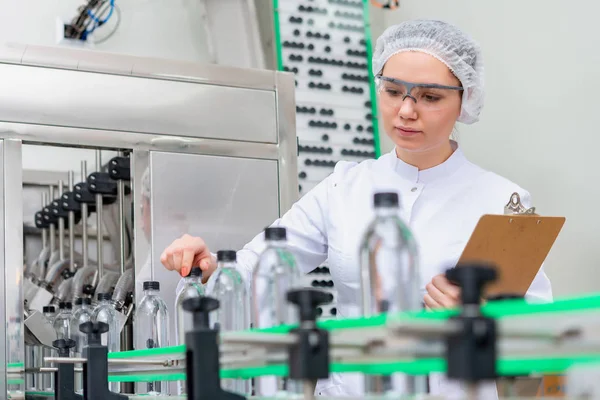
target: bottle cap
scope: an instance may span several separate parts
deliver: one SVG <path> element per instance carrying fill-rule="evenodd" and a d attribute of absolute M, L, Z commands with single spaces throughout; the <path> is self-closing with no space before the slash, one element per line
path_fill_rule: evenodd
<path fill-rule="evenodd" d="M 43 309 L 43 313 L 55 313 L 55 307 L 53 306 L 44 306 Z"/>
<path fill-rule="evenodd" d="M 217 252 L 217 260 L 220 262 L 235 262 L 237 257 L 237 255 L 235 251 L 231 250 L 221 250 Z"/>
<path fill-rule="evenodd" d="M 265 239 L 268 240 L 277 241 L 282 240 L 286 240 L 286 228 L 282 227 L 269 227 L 265 229 Z"/>
<path fill-rule="evenodd" d="M 65 308 L 68 310 L 72 310 L 72 306 L 73 306 L 71 302 L 66 302 L 65 304 Z"/>
<path fill-rule="evenodd" d="M 154 290 L 159 291 L 160 289 L 160 283 L 157 281 L 145 281 L 143 284 L 143 290 Z"/>
<path fill-rule="evenodd" d="M 374 206 L 377 208 L 393 208 L 399 206 L 399 198 L 397 193 L 389 192 L 384 192 L 380 193 L 375 193 L 374 198 Z"/>
<path fill-rule="evenodd" d="M 202 271 L 200 267 L 193 267 L 189 275 L 191 277 L 201 277 L 202 275 Z"/>
<path fill-rule="evenodd" d="M 79 297 L 81 298 L 77 298 L 75 303 L 76 305 L 80 305 L 84 304 L 87 305 L 91 305 L 91 299 L 89 298 L 83 298 Z"/>
<path fill-rule="evenodd" d="M 98 301 L 109 300 L 111 300 L 112 296 L 110 293 L 98 293 L 97 296 Z"/>

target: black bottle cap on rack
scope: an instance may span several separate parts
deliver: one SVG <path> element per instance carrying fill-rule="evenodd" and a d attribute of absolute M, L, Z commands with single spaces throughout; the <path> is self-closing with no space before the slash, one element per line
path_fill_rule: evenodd
<path fill-rule="evenodd" d="M 68 310 L 72 309 L 72 303 L 70 302 L 60 302 L 59 305 L 59 309 L 63 310 L 64 309 L 68 309 Z"/>
<path fill-rule="evenodd" d="M 380 193 L 375 193 L 374 198 L 374 205 L 376 208 L 399 207 L 399 199 L 397 193 L 389 192 L 384 192 Z"/>
<path fill-rule="evenodd" d="M 145 281 L 143 284 L 143 290 L 154 290 L 159 291 L 160 289 L 160 283 L 157 281 Z"/>
<path fill-rule="evenodd" d="M 282 227 L 269 227 L 265 229 L 265 239 L 268 240 L 272 240 L 276 241 L 281 240 L 286 240 L 287 235 L 286 234 L 286 228 Z"/>
<path fill-rule="evenodd" d="M 221 250 L 217 252 L 217 261 L 222 262 L 235 262 L 237 257 L 237 255 L 235 251 L 231 250 Z"/>
<path fill-rule="evenodd" d="M 200 277 L 202 276 L 202 272 L 201 268 L 196 266 L 192 268 L 190 273 L 189 276 L 192 277 Z"/>
<path fill-rule="evenodd" d="M 56 310 L 54 306 L 44 306 L 43 309 L 43 313 L 55 313 Z"/>
<path fill-rule="evenodd" d="M 113 299 L 111 293 L 98 293 L 97 296 L 98 301 L 109 300 Z"/>
<path fill-rule="evenodd" d="M 81 298 L 77 298 L 75 304 L 78 305 L 83 305 L 83 304 L 87 305 L 91 305 L 91 299 L 89 298 L 83 298 L 79 297 Z"/>

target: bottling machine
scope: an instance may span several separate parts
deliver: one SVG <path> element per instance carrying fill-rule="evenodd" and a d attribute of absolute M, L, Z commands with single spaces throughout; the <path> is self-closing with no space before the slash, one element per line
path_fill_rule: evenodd
<path fill-rule="evenodd" d="M 241 69 L 99 53 L 82 50 L 13 45 L 0 48 L 0 226 L 0 281 L 3 304 L 0 319 L 7 329 L 0 331 L 0 391 L 16 399 L 31 387 L 46 390 L 41 357 L 46 355 L 41 348 L 51 348 L 56 336 L 42 317 L 48 306 L 75 303 L 77 297 L 89 297 L 95 305 L 98 291 L 113 291 L 112 301 L 120 316 L 123 331 L 120 350 L 132 350 L 131 312 L 141 295 L 143 280 L 161 281 L 161 292 L 172 316 L 179 277 L 161 267 L 160 254 L 170 242 L 184 233 L 202 236 L 217 248 L 238 248 L 289 208 L 298 196 L 296 158 L 294 80 L 291 75 L 274 71 Z M 31 171 L 23 168 L 23 158 L 32 156 L 39 165 L 55 156 L 71 171 Z M 175 338 L 174 323 L 169 336 Z"/>

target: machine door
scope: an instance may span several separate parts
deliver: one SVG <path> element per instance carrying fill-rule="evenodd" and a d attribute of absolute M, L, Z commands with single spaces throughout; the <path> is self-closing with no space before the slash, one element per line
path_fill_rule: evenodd
<path fill-rule="evenodd" d="M 179 275 L 163 268 L 160 259 L 161 252 L 175 239 L 185 233 L 202 237 L 213 252 L 223 249 L 239 249 L 279 217 L 278 161 L 270 160 L 204 155 L 187 155 L 175 153 L 152 151 L 149 156 L 149 174 L 144 177 L 150 184 L 150 213 L 142 212 L 144 232 L 149 235 L 150 250 L 146 260 L 137 259 L 136 299 L 141 300 L 142 281 L 148 277 L 150 270 L 153 279 L 161 282 L 161 292 L 168 305 L 173 322 L 175 317 L 174 306 Z M 175 337 L 175 324 L 171 323 L 170 339 L 173 345 Z M 142 208 L 145 201 L 142 197 Z"/>

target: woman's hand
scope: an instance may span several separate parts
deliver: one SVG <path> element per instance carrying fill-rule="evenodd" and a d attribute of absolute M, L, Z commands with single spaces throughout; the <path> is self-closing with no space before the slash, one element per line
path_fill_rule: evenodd
<path fill-rule="evenodd" d="M 188 276 L 193 266 L 199 266 L 202 271 L 202 281 L 205 283 L 216 268 L 216 261 L 209 250 L 203 239 L 185 234 L 180 238 L 175 240 L 170 246 L 165 249 L 161 256 L 161 262 L 167 269 L 176 271 L 183 277 Z"/>
<path fill-rule="evenodd" d="M 460 297 L 461 291 L 459 287 L 449 282 L 443 273 L 434 277 L 431 282 L 426 285 L 426 290 L 427 292 L 424 297 L 424 301 L 427 309 L 446 308 L 450 308 L 458 306 L 460 303 Z"/>

